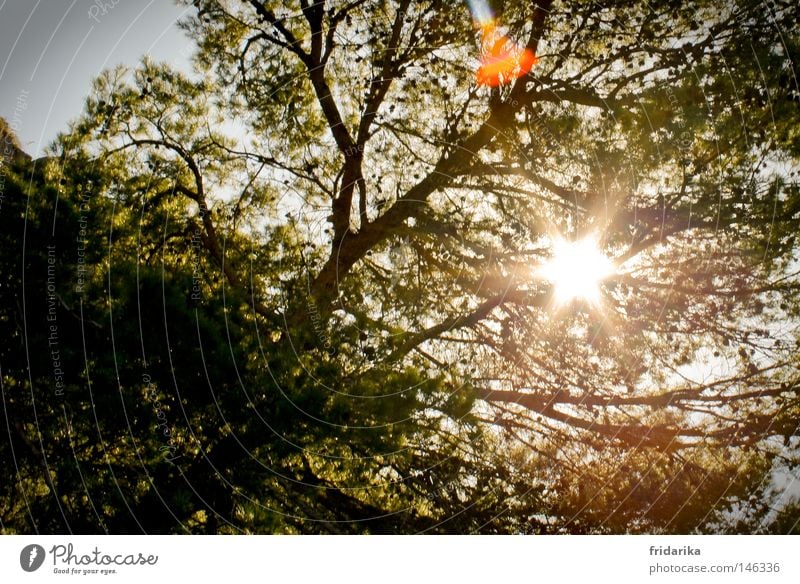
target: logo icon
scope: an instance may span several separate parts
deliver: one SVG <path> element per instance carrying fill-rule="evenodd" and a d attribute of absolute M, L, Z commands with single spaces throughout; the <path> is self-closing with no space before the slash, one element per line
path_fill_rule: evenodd
<path fill-rule="evenodd" d="M 40 568 L 45 559 L 45 551 L 43 547 L 37 544 L 30 544 L 23 548 L 20 554 L 20 564 L 23 570 L 27 572 L 33 572 Z"/>

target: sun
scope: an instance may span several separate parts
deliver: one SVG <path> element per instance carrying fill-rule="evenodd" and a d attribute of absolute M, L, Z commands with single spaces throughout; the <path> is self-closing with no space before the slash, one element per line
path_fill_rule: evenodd
<path fill-rule="evenodd" d="M 581 299 L 595 305 L 600 303 L 600 282 L 614 272 L 613 262 L 603 253 L 598 244 L 598 239 L 595 234 L 576 241 L 571 241 L 558 237 L 553 241 L 553 256 L 538 269 L 538 275 L 552 283 L 554 288 L 554 300 L 557 305 L 564 305 L 575 299 Z"/>

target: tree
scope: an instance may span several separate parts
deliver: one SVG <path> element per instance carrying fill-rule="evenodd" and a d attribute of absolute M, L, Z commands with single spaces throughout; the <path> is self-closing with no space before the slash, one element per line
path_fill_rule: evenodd
<path fill-rule="evenodd" d="M 74 373 L 74 392 L 85 391 L 87 374 L 109 401 L 97 421 L 83 413 L 76 461 L 97 461 L 95 428 L 118 443 L 87 487 L 75 476 L 56 407 L 39 448 L 64 461 L 64 477 L 38 479 L 36 499 L 54 530 L 60 521 L 48 492 L 60 490 L 74 506 L 85 488 L 88 506 L 102 489 L 118 530 L 263 531 L 655 532 L 797 530 L 796 506 L 784 505 L 772 516 L 763 499 L 776 496 L 773 476 L 797 470 L 797 226 L 798 220 L 796 31 L 778 29 L 777 22 L 797 22 L 799 8 L 790 2 L 734 2 L 723 8 L 712 2 L 509 2 L 495 6 L 501 23 L 540 58 L 530 74 L 497 89 L 475 86 L 476 35 L 465 6 L 445 1 L 199 2 L 183 26 L 198 43 L 195 76 L 147 60 L 132 74 L 118 68 L 98 78 L 84 115 L 53 149 L 74 210 L 88 179 L 102 214 L 93 223 L 93 265 L 79 323 L 96 322 L 95 346 L 75 351 L 74 362 L 93 361 Z M 539 274 L 558 238 L 595 238 L 616 269 L 602 281 L 600 301 L 558 301 L 552 282 Z M 155 400 L 171 432 L 167 445 L 152 427 Z M 34 393 L 46 384 L 5 369 L 3 374 Z M 34 425 L 21 428 L 19 440 L 36 445 Z M 38 230 L 52 225 L 41 200 Z M 71 235 L 77 227 L 59 219 L 57 232 Z M 19 491 L 33 479 L 20 470 Z M 8 523 L 24 526 L 19 508 Z"/>

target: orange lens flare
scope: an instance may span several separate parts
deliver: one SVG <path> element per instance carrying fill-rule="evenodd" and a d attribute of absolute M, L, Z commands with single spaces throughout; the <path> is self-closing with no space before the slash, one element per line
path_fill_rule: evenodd
<path fill-rule="evenodd" d="M 511 82 L 528 73 L 538 60 L 530 49 L 520 47 L 506 36 L 500 33 L 494 21 L 481 24 L 481 38 L 482 54 L 481 63 L 476 73 L 477 83 L 484 86 L 496 87 Z"/>

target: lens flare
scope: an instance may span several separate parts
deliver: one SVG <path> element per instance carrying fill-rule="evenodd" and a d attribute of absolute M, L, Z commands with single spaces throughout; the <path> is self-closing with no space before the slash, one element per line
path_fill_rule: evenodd
<path fill-rule="evenodd" d="M 494 87 L 509 83 L 528 73 L 538 60 L 531 49 L 520 47 L 501 32 L 497 21 L 485 0 L 467 0 L 473 18 L 481 33 L 481 63 L 476 72 L 476 78 L 479 85 Z"/>
<path fill-rule="evenodd" d="M 486 0 L 467 0 L 468 5 L 473 18 L 479 26 L 494 20 L 494 15 Z"/>
<path fill-rule="evenodd" d="M 551 282 L 554 287 L 554 298 L 556 305 L 564 305 L 575 299 L 585 300 L 593 305 L 599 305 L 601 298 L 600 283 L 614 272 L 614 266 L 611 260 L 601 251 L 597 236 L 592 235 L 576 241 L 569 241 L 559 237 L 553 243 L 553 257 L 538 269 L 539 276 Z"/>

